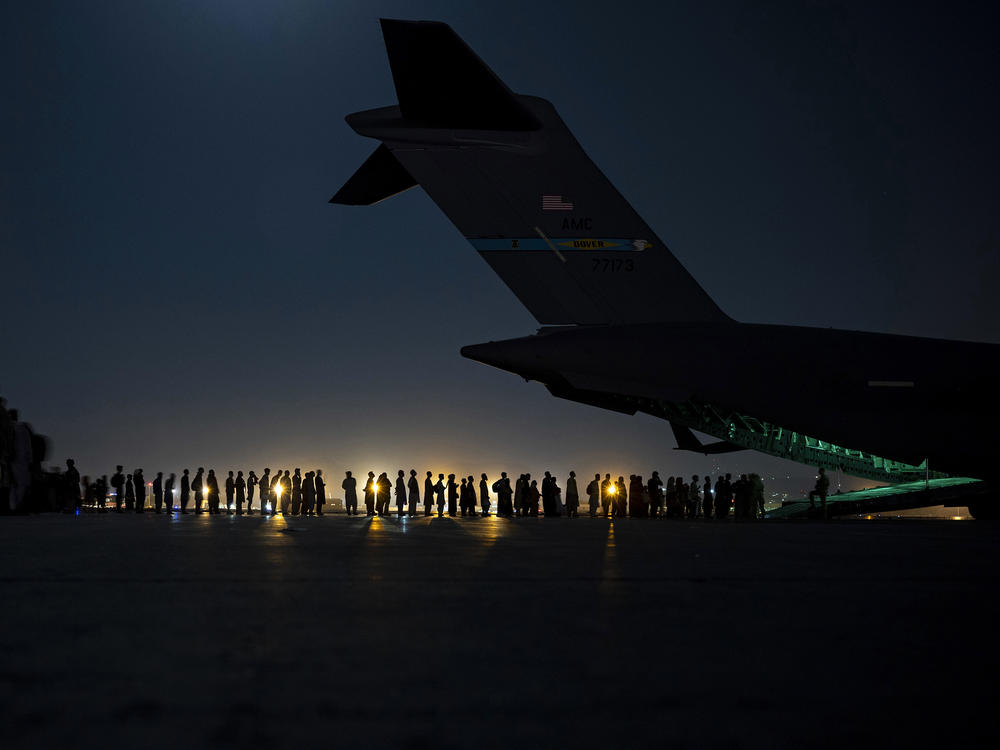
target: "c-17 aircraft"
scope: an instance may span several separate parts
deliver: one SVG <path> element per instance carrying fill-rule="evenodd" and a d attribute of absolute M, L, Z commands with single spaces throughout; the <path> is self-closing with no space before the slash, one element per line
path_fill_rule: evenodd
<path fill-rule="evenodd" d="M 399 104 L 350 114 L 345 119 L 357 133 L 382 142 L 330 202 L 369 206 L 419 184 L 542 325 L 535 335 L 463 347 L 461 355 L 542 383 L 554 396 L 627 414 L 646 413 L 670 421 L 679 448 L 709 454 L 747 448 L 848 474 L 893 483 L 958 475 L 986 480 L 993 472 L 1000 348 L 996 345 L 842 330 L 740 323 L 725 314 L 593 163 L 547 99 L 513 93 L 446 23 L 381 19 L 381 25 Z M 1000 506 L 989 493 L 969 506 L 975 518 L 995 517 Z M 714 436 L 718 441 L 704 445 L 691 430 Z"/>

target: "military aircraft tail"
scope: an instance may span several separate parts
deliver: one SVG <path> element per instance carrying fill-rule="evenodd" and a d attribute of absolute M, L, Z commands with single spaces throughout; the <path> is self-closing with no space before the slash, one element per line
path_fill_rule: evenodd
<path fill-rule="evenodd" d="M 416 185 L 421 186 L 541 324 L 615 324 L 675 321 L 722 321 L 729 320 L 585 153 L 549 101 L 512 92 L 446 23 L 382 19 L 381 23 L 399 104 L 349 115 L 346 122 L 357 132 L 383 143 L 330 201 L 350 205 L 370 205 Z"/>

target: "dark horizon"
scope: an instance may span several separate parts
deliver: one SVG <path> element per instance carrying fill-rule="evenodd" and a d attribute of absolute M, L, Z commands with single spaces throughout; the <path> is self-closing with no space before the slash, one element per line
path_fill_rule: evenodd
<path fill-rule="evenodd" d="M 542 387 L 459 357 L 460 346 L 532 333 L 538 325 L 418 188 L 368 210 L 325 203 L 373 148 L 342 121 L 349 112 L 396 102 L 377 17 L 446 20 L 515 91 L 550 98 L 589 154 L 725 312 L 739 320 L 1000 342 L 994 291 L 1000 281 L 996 203 L 996 114 L 991 10 L 957 4 L 944 11 L 826 5 L 759 8 L 747 3 L 616 9 L 595 4 L 496 4 L 457 9 L 443 3 L 379 3 L 348 9 L 318 1 L 279 5 L 222 3 L 181 8 L 140 2 L 78 7 L 41 3 L 4 9 L 1 52 L 9 77 L 1 221 L 8 325 L 0 327 L 0 394 L 54 444 L 48 466 L 74 456 L 82 474 L 112 473 L 115 464 L 157 470 L 325 468 L 332 488 L 343 471 L 535 472 L 702 474 L 713 468 L 789 476 L 806 489 L 812 469 L 750 453 L 714 458 L 676 451 L 668 423 L 648 417 L 627 417 L 552 398 Z"/>

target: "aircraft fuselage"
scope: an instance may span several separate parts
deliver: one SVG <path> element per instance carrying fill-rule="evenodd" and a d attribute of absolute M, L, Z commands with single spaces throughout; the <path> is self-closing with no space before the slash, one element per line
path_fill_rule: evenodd
<path fill-rule="evenodd" d="M 709 402 L 828 441 L 912 464 L 928 459 L 936 470 L 984 478 L 993 456 L 990 441 L 998 409 L 996 385 L 1000 380 L 1000 346 L 986 344 L 829 329 L 735 323 L 684 323 L 545 328 L 537 335 L 464 347 L 462 355 L 558 388 L 567 399 L 575 392 L 674 402 L 691 400 Z"/>

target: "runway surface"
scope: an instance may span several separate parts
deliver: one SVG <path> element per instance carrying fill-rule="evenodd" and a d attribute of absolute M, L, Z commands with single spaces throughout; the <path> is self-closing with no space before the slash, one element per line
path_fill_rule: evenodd
<path fill-rule="evenodd" d="M 1000 525 L 978 522 L 711 523 L 589 519 L 374 519 L 339 516 L 301 518 L 111 515 L 0 518 L 0 658 L 0 744 L 4 747 L 182 747 L 186 746 L 479 748 L 564 746 L 599 747 L 979 747 L 1000 737 L 996 708 L 1000 646 L 997 642 Z"/>

